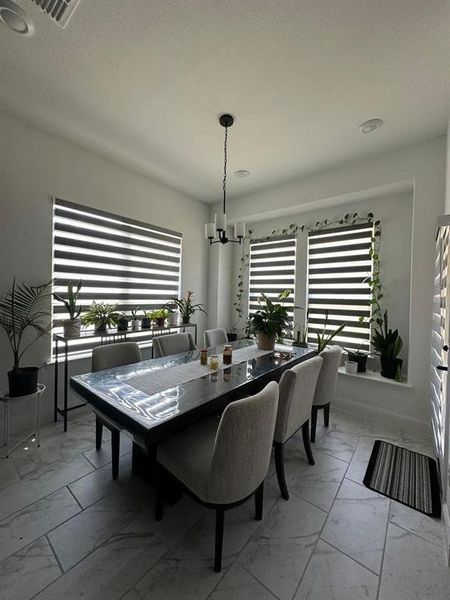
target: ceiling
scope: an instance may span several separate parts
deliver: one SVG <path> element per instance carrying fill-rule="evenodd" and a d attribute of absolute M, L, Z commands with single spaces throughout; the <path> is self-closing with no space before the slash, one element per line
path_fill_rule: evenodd
<path fill-rule="evenodd" d="M 36 30 L 30 38 L 17 35 L 0 23 L 0 107 L 43 128 L 121 162 L 168 185 L 208 202 L 220 201 L 223 131 L 216 120 L 222 112 L 231 112 L 237 118 L 229 133 L 229 170 L 248 169 L 252 174 L 243 180 L 230 175 L 228 190 L 233 197 L 319 170 L 440 135 L 446 131 L 450 75 L 450 2 L 446 0 L 188 0 L 82 0 L 65 29 L 54 24 L 31 0 L 15 0 L 32 18 Z M 357 130 L 361 121 L 380 116 L 386 123 L 380 131 L 364 136 Z"/>

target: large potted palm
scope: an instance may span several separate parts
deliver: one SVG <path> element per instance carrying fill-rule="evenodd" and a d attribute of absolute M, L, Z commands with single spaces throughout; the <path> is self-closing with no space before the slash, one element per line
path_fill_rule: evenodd
<path fill-rule="evenodd" d="M 278 302 L 273 302 L 266 294 L 262 294 L 258 301 L 260 308 L 255 312 L 250 314 L 247 325 L 247 331 L 251 334 L 255 335 L 258 348 L 262 350 L 274 350 L 276 338 L 291 337 L 291 328 L 292 324 L 288 314 L 285 302 L 290 294 L 290 290 L 285 290 L 279 294 L 277 298 Z"/>
<path fill-rule="evenodd" d="M 9 387 L 9 396 L 16 397 L 37 392 L 37 380 L 39 367 L 21 367 L 21 360 L 26 351 L 42 337 L 48 334 L 52 326 L 50 309 L 50 301 L 52 281 L 38 286 L 30 286 L 26 284 L 18 285 L 14 278 L 12 288 L 0 298 L 0 325 L 6 334 L 13 353 L 14 363 L 12 370 L 8 371 Z"/>

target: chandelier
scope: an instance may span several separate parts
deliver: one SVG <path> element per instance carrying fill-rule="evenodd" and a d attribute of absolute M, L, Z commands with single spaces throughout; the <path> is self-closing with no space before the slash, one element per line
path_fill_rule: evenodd
<path fill-rule="evenodd" d="M 209 239 L 210 245 L 217 243 L 227 244 L 229 242 L 237 243 L 241 244 L 245 236 L 245 223 L 235 223 L 234 234 L 235 239 L 227 238 L 226 193 L 227 171 L 227 163 L 228 157 L 227 152 L 228 128 L 232 126 L 234 121 L 234 117 L 228 114 L 222 114 L 219 119 L 219 123 L 225 129 L 224 144 L 224 165 L 222 186 L 223 192 L 223 209 L 222 213 L 216 214 L 214 223 L 209 223 L 205 224 L 205 237 Z"/>

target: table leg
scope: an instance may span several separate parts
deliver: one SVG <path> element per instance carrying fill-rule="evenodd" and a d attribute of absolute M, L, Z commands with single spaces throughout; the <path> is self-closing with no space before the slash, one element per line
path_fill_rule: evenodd
<path fill-rule="evenodd" d="M 65 353 L 64 376 L 64 432 L 67 432 L 68 398 L 68 345 L 66 341 L 65 346 Z"/>
<path fill-rule="evenodd" d="M 58 421 L 57 420 L 58 414 L 57 410 L 58 404 L 58 372 L 59 368 L 58 359 L 58 341 L 56 338 L 55 343 L 55 352 L 54 375 L 54 422 Z"/>

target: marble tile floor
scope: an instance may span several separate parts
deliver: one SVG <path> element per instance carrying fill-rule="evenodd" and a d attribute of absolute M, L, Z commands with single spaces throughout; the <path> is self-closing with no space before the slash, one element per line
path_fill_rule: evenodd
<path fill-rule="evenodd" d="M 96 452 L 94 417 L 86 408 L 71 417 L 68 434 L 62 433 L 62 424 L 44 426 L 39 450 L 32 442 L 16 450 L 9 459 L 0 458 L 0 600 L 56 599 L 111 600 L 358 600 L 442 600 L 450 598 L 450 570 L 445 566 L 441 523 L 366 489 L 362 482 L 374 439 L 384 439 L 432 455 L 431 436 L 423 428 L 334 406 L 329 428 L 318 427 L 317 442 L 312 446 L 317 464 L 311 467 L 303 454 L 301 436 L 295 436 L 286 447 L 286 470 L 291 499 L 287 502 L 280 497 L 273 463 L 266 483 L 264 520 L 254 521 L 252 501 L 226 513 L 223 570 L 219 575 L 213 571 L 214 514 L 185 497 L 176 505 L 167 507 L 163 521 L 156 523 L 153 517 L 153 491 L 131 472 L 131 441 L 122 434 L 120 474 L 116 483 L 111 478 L 109 442 Z"/>

